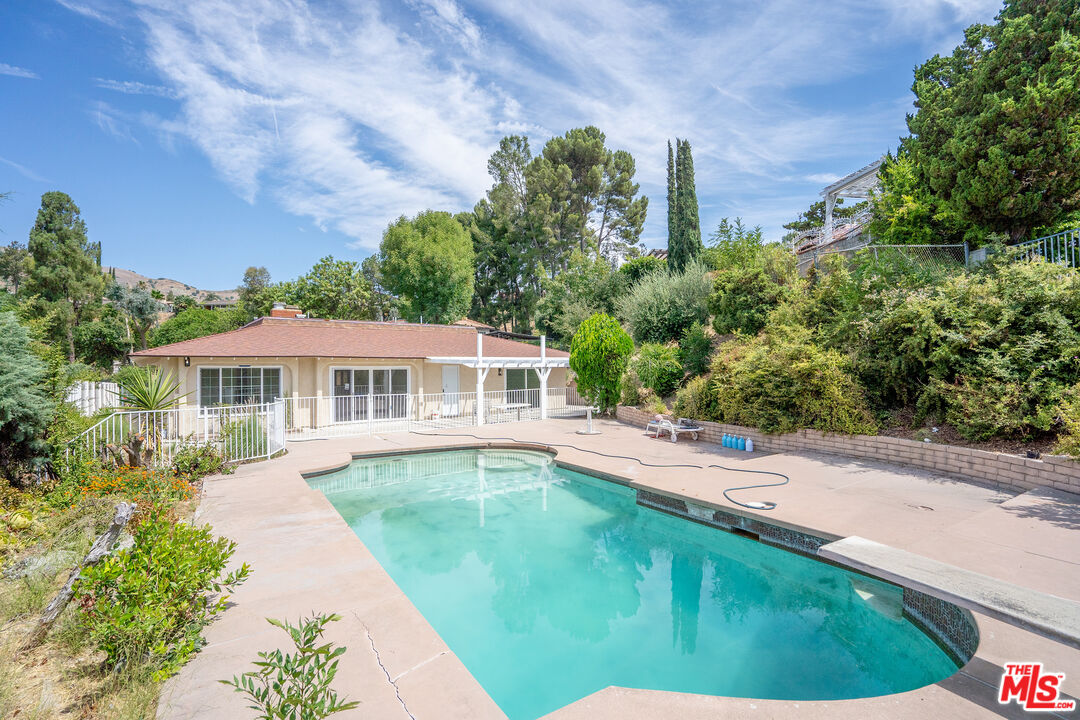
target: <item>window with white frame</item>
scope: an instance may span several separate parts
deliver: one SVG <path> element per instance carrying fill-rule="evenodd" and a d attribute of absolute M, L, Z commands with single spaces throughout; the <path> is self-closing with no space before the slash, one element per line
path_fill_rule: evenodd
<path fill-rule="evenodd" d="M 221 368 L 199 368 L 199 406 L 204 408 L 225 405 L 259 404 L 273 401 L 281 396 L 281 368 L 243 367 L 223 367 Z"/>
<path fill-rule="evenodd" d="M 506 376 L 505 385 L 507 393 L 507 402 L 519 403 L 526 402 L 535 407 L 539 405 L 539 395 L 540 381 L 537 372 L 530 368 L 511 368 L 506 370 Z"/>

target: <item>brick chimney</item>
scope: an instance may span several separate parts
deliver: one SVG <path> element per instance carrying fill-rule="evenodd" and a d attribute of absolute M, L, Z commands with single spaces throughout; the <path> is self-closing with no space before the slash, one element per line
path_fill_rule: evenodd
<path fill-rule="evenodd" d="M 301 316 L 302 312 L 299 307 L 288 305 L 282 302 L 275 302 L 272 307 L 270 317 L 275 318 L 296 318 Z"/>

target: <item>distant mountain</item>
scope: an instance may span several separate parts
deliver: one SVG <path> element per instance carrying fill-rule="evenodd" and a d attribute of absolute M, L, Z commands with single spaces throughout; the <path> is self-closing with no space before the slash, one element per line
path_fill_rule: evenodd
<path fill-rule="evenodd" d="M 175 296 L 180 295 L 188 295 L 205 302 L 211 294 L 215 294 L 221 299 L 227 301 L 236 301 L 238 297 L 237 289 L 219 290 L 205 290 L 168 278 L 149 278 L 130 270 L 118 268 L 104 267 L 105 273 L 112 273 L 115 269 L 115 276 L 117 283 L 129 287 L 134 287 L 143 282 L 148 288 L 157 290 L 167 297 L 170 293 Z"/>

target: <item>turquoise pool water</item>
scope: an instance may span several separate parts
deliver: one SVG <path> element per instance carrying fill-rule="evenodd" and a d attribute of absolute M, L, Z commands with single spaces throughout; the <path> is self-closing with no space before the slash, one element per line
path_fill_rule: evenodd
<path fill-rule="evenodd" d="M 440 452 L 356 461 L 339 473 L 308 479 L 312 487 L 322 490 L 386 570 L 511 720 L 531 720 L 610 685 L 743 697 L 812 700 L 853 698 L 898 692 L 933 683 L 956 672 L 956 665 L 931 639 L 901 617 L 899 589 L 747 539 L 638 506 L 630 489 L 554 466 L 545 454 L 517 451 L 492 450 Z"/>

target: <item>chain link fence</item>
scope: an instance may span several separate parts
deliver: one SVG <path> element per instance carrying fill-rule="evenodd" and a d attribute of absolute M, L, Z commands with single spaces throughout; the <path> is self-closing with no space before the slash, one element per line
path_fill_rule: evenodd
<path fill-rule="evenodd" d="M 849 259 L 857 259 L 864 263 L 880 265 L 894 271 L 938 272 L 967 266 L 969 257 L 968 246 L 964 244 L 954 245 L 891 245 L 863 244 L 858 246 L 841 249 L 829 249 L 807 253 L 796 261 L 799 275 L 806 276 L 812 268 L 818 267 L 830 258 L 838 256 Z"/>

